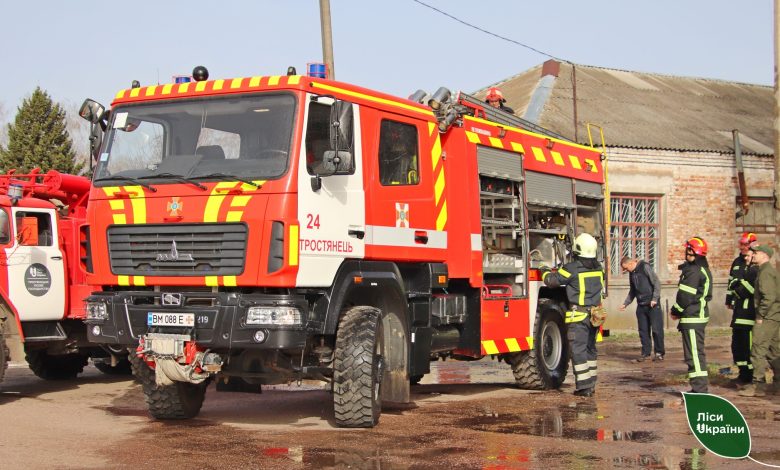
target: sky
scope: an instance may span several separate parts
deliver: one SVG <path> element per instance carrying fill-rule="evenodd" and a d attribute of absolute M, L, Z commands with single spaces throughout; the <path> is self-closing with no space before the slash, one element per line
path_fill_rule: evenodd
<path fill-rule="evenodd" d="M 108 1 L 19 0 L 3 4 L 0 17 L 0 109 L 5 110 L 5 121 L 12 119 L 22 99 L 39 86 L 61 103 L 79 103 L 87 96 L 108 105 L 118 89 L 128 88 L 133 79 L 144 85 L 170 82 L 173 75 L 188 75 L 196 64 L 208 67 L 211 79 L 284 74 L 291 64 L 304 74 L 308 62 L 322 62 L 319 0 L 189 1 L 160 0 Z M 486 30 L 578 64 L 672 75 L 708 78 L 767 85 L 773 84 L 772 0 L 588 0 L 500 1 L 422 0 L 428 4 Z M 420 88 L 432 93 L 440 86 L 471 92 L 507 78 L 547 60 L 546 56 L 463 25 L 412 0 L 330 0 L 336 79 L 405 97 Z"/>

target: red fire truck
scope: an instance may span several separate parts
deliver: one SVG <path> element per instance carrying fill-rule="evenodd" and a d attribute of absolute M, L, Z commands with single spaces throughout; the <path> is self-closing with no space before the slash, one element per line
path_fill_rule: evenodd
<path fill-rule="evenodd" d="M 238 379 L 251 384 L 278 384 L 306 378 L 332 381 L 336 424 L 348 427 L 373 427 L 378 421 L 382 402 L 409 402 L 411 385 L 428 373 L 430 361 L 440 359 L 476 360 L 488 355 L 510 363 L 519 386 L 538 389 L 559 388 L 567 374 L 569 353 L 563 318 L 563 292 L 544 288 L 537 266 L 558 266 L 570 257 L 570 242 L 578 232 L 590 232 L 604 244 L 604 175 L 600 152 L 557 137 L 462 93 L 454 95 L 443 87 L 431 96 L 420 90 L 407 100 L 338 81 L 295 75 L 209 80 L 205 68 L 195 68 L 193 82 L 129 88 L 117 94 L 108 118 L 96 102 L 84 102 L 107 130 L 97 161 L 84 234 L 89 283 L 104 289 L 88 298 L 89 339 L 138 347 L 134 371 L 142 382 L 151 414 L 157 418 L 189 418 L 199 413 L 209 379 Z"/>
<path fill-rule="evenodd" d="M 126 350 L 120 348 L 113 352 L 107 347 L 96 346 L 87 341 L 83 320 L 86 316 L 84 301 L 95 289 L 85 284 L 85 272 L 80 263 L 84 261 L 79 231 L 86 218 L 86 211 L 90 182 L 88 178 L 60 173 L 53 170 L 43 174 L 37 169 L 28 174 L 17 174 L 12 171 L 0 177 L 0 310 L 0 380 L 7 365 L 9 350 L 2 331 L 5 321 L 9 319 L 15 323 L 24 347 L 27 362 L 34 373 L 44 379 L 70 379 L 80 373 L 91 356 L 99 369 L 107 373 L 129 372 Z"/>

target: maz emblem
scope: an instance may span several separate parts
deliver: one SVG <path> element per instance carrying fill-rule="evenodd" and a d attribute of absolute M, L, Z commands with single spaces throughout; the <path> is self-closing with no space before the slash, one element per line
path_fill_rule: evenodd
<path fill-rule="evenodd" d="M 174 261 L 194 261 L 192 255 L 188 253 L 180 253 L 178 252 L 175 240 L 172 241 L 172 245 L 171 249 L 169 253 L 158 253 L 156 257 L 157 261 L 165 262 Z"/>
<path fill-rule="evenodd" d="M 173 306 L 180 306 L 182 299 L 182 294 L 176 293 L 162 293 L 162 305 Z"/>

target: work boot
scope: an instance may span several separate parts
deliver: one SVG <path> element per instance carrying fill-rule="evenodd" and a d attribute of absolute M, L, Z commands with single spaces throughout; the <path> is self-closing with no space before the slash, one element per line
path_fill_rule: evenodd
<path fill-rule="evenodd" d="M 729 380 L 729 384 L 738 390 L 743 390 L 750 382 L 743 381 L 741 378 L 737 377 L 738 378 L 733 378 Z"/>
<path fill-rule="evenodd" d="M 592 397 L 595 393 L 595 391 L 593 387 L 589 388 L 588 388 L 577 390 L 576 390 L 572 393 L 576 396 L 587 397 Z"/>
<path fill-rule="evenodd" d="M 762 397 L 766 396 L 766 383 L 752 383 L 747 385 L 746 385 L 744 389 L 738 392 L 738 395 L 748 397 Z"/>

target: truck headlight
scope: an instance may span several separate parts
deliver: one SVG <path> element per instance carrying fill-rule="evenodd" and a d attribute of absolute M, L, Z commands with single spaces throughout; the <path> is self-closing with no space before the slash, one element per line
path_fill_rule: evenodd
<path fill-rule="evenodd" d="M 87 302 L 86 307 L 86 314 L 87 320 L 104 320 L 108 319 L 108 313 L 106 305 L 104 302 Z"/>
<path fill-rule="evenodd" d="M 279 306 L 275 307 L 267 306 L 256 306 L 248 308 L 246 323 L 253 325 L 300 325 L 302 322 L 300 310 L 294 307 L 286 306 Z"/>

